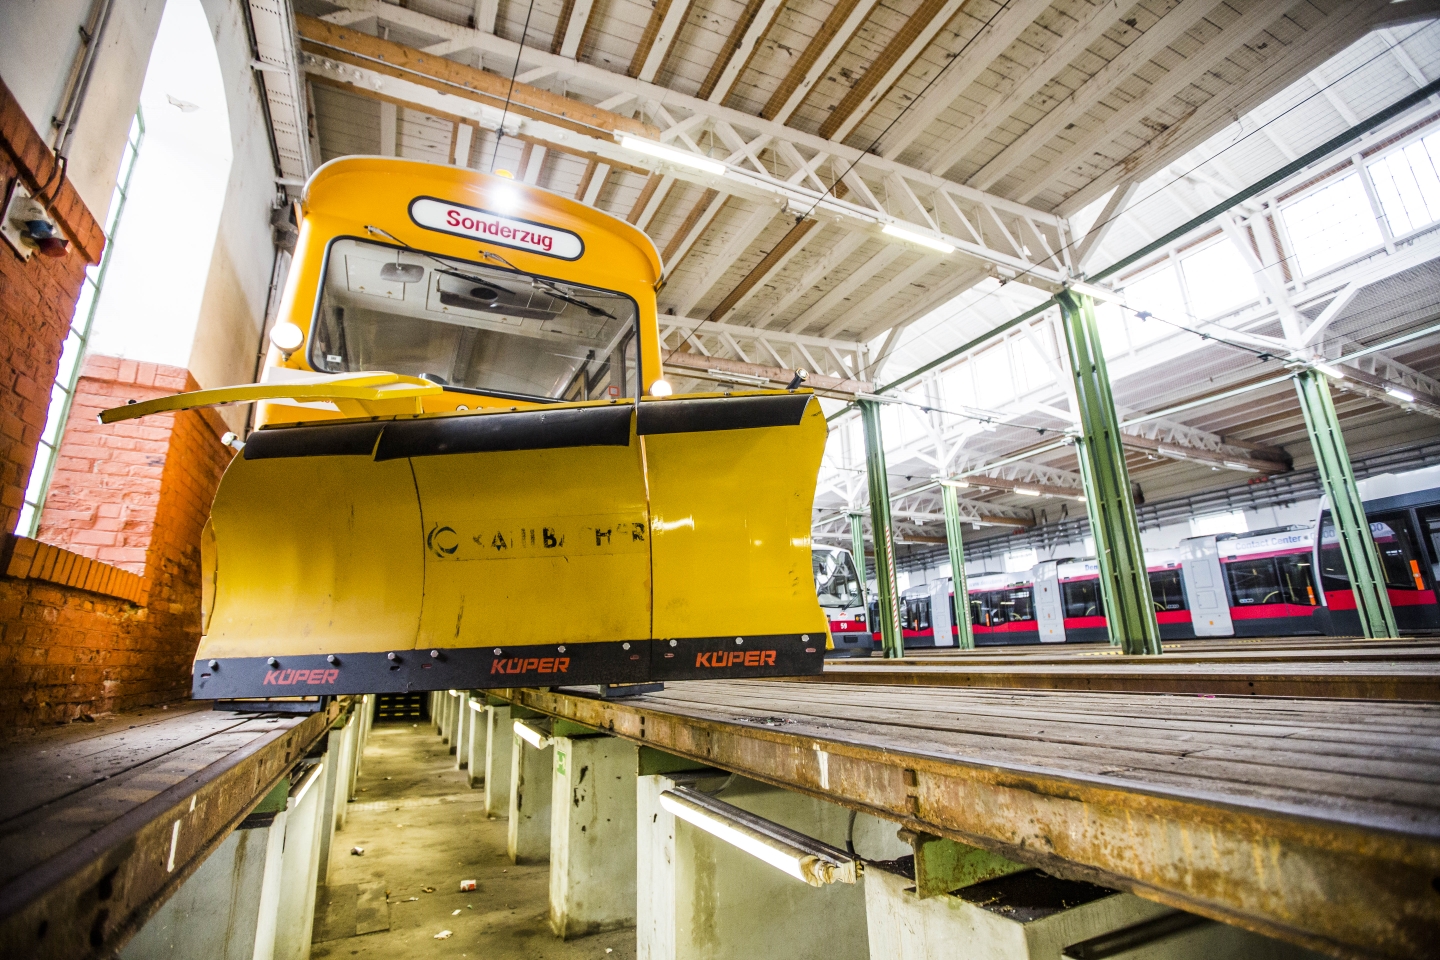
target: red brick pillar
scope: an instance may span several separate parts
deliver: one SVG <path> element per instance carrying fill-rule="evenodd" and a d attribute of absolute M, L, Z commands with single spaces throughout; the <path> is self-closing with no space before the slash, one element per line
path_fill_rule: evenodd
<path fill-rule="evenodd" d="M 55 158 L 4 83 L 0 83 L 0 204 L 16 180 L 42 201 L 72 244 L 67 256 L 56 258 L 35 254 L 24 260 L 4 241 L 0 241 L 0 535 L 13 533 L 45 419 L 59 358 L 81 287 L 86 266 L 99 261 L 104 244 L 103 231 L 69 182 L 59 175 Z"/>
<path fill-rule="evenodd" d="M 198 389 L 198 385 L 184 368 L 97 356 L 87 358 L 79 379 L 42 515 L 37 539 L 144 576 L 150 601 L 161 600 L 177 611 L 194 609 L 198 618 L 200 536 L 217 485 L 232 452 L 219 442 L 226 425 L 212 410 L 162 414 L 105 426 L 97 422 L 101 410 L 159 396 Z"/>

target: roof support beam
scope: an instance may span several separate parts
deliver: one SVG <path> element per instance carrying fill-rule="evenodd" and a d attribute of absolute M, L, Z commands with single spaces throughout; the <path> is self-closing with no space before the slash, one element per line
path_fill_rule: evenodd
<path fill-rule="evenodd" d="M 975 81 L 1051 4 L 1052 0 L 1013 0 L 973 38 L 967 42 L 965 51 L 958 63 L 947 61 L 944 77 L 935 82 L 918 100 L 909 105 L 903 128 L 894 132 L 881 152 L 888 159 L 895 159 Z"/>
<path fill-rule="evenodd" d="M 776 303 L 755 319 L 755 326 L 763 328 L 781 317 L 800 299 L 823 280 L 825 276 L 842 264 L 869 239 L 866 235 L 857 232 L 847 234 L 830 248 L 803 276 L 793 283 L 787 285 L 787 290 Z"/>
<path fill-rule="evenodd" d="M 714 259 L 714 264 L 684 292 L 675 292 L 673 300 L 662 306 L 673 306 L 675 313 L 682 316 L 688 315 L 695 306 L 728 271 L 749 246 L 774 219 L 778 211 L 772 206 L 762 205 L 750 214 L 737 228 Z"/>
<path fill-rule="evenodd" d="M 1091 155 L 1099 147 L 1119 136 L 1147 114 L 1159 109 L 1194 83 L 1215 69 L 1215 54 L 1227 56 L 1279 19 L 1286 17 L 1297 7 L 1310 6 L 1309 0 L 1300 0 L 1287 5 L 1265 3 L 1253 7 L 1207 42 L 1201 51 L 1160 78 L 1143 93 L 1113 113 L 1096 122 L 1088 131 L 1073 130 L 1074 141 L 1063 154 L 1027 180 L 1027 185 L 1019 198 L 1026 201 L 1050 187 L 1057 178 L 1065 173 L 1068 166 Z M 1353 124 L 1353 115 L 1345 119 Z"/>
<path fill-rule="evenodd" d="M 653 81 L 681 28 L 690 7 L 690 0 L 657 0 L 630 65 L 629 76 L 648 82 Z"/>
<path fill-rule="evenodd" d="M 723 103 L 738 78 L 751 59 L 782 5 L 783 0 L 750 0 L 743 15 L 736 22 L 722 55 L 716 60 L 698 92 L 698 96 L 713 103 Z"/>
<path fill-rule="evenodd" d="M 840 304 L 842 300 L 905 252 L 901 247 L 891 245 L 885 247 L 841 278 L 836 284 L 786 328 L 790 332 L 798 333 L 815 323 L 820 321 Z"/>
<path fill-rule="evenodd" d="M 1030 157 L 1069 124 L 1074 123 L 1143 65 L 1192 28 L 1215 6 L 1216 0 L 1182 0 L 1147 31 L 1088 79 L 1065 100 L 1057 104 L 1042 118 L 971 177 L 967 183 L 980 189 L 988 189 L 1017 165 Z"/>
<path fill-rule="evenodd" d="M 707 318 L 712 321 L 723 319 L 746 300 L 754 290 L 780 271 L 796 253 L 803 249 L 807 241 L 820 232 L 816 228 L 820 226 L 817 221 L 805 220 L 791 228 L 766 254 L 761 260 L 721 301 L 711 312 Z"/>
<path fill-rule="evenodd" d="M 959 11 L 966 0 L 923 0 L 922 4 L 908 19 L 858 81 L 852 86 L 820 128 L 820 136 L 842 142 L 905 73 L 939 32 Z"/>
<path fill-rule="evenodd" d="M 763 118 L 783 123 L 793 114 L 844 47 L 860 28 L 874 8 L 877 0 L 840 0 L 833 8 L 819 30 L 772 94 L 761 112 Z"/>
<path fill-rule="evenodd" d="M 1117 186 L 1101 211 L 1094 224 L 1079 245 L 1074 256 L 1074 269 L 1081 274 L 1085 273 L 1087 266 L 1098 250 L 1101 244 L 1133 198 L 1140 185 L 1138 181 L 1133 179 Z"/>
<path fill-rule="evenodd" d="M 1110 4 L 1095 4 L 1090 6 L 1072 32 L 1025 74 L 1010 91 L 987 102 L 974 119 L 953 132 L 950 146 L 940 152 L 927 168 L 931 173 L 943 175 L 987 138 L 1018 109 L 1115 23 L 1120 11 Z"/>
<path fill-rule="evenodd" d="M 594 0 L 567 0 L 568 17 L 562 17 L 562 30 L 556 35 L 551 52 L 573 60 L 578 58 L 582 42 L 593 8 Z"/>

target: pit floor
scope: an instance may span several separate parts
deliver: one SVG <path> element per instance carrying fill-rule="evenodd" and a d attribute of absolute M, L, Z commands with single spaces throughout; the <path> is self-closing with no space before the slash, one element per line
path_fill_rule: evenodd
<path fill-rule="evenodd" d="M 349 806 L 345 827 L 334 834 L 327 883 L 321 890 L 316 912 L 316 937 L 311 956 L 320 960 L 484 957 L 488 960 L 634 960 L 637 939 L 633 929 L 604 933 L 568 942 L 557 940 L 548 927 L 548 864 L 514 865 L 507 856 L 507 825 L 504 819 L 488 820 L 483 813 L 483 788 L 469 789 L 464 772 L 454 769 L 454 756 L 427 721 L 414 726 L 402 724 L 375 725 L 369 737 L 355 799 Z M 460 880 L 477 880 L 475 892 L 460 892 Z M 389 928 L 357 935 L 353 931 L 384 925 L 388 910 Z M 452 936 L 438 941 L 434 936 L 448 929 Z"/>

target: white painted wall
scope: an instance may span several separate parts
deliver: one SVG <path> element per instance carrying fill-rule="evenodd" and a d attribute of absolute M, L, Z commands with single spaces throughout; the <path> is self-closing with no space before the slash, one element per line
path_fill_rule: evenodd
<path fill-rule="evenodd" d="M 69 154 L 68 176 L 94 216 L 103 223 L 108 212 L 129 127 L 135 111 L 165 0 L 114 0 L 109 21 L 97 53 L 92 77 Z M 0 4 L 0 75 L 36 129 L 53 145 L 52 119 L 62 108 L 66 82 L 80 45 L 79 27 L 88 21 L 93 0 L 3 0 Z"/>

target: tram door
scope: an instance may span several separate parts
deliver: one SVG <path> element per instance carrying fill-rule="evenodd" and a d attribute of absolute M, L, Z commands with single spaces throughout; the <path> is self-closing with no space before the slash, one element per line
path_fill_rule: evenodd
<path fill-rule="evenodd" d="M 1037 565 L 1034 569 L 1034 579 L 1033 583 L 1035 614 L 1041 642 L 1065 642 L 1064 617 L 1064 607 L 1058 575 L 1058 562 L 1051 561 Z"/>
<path fill-rule="evenodd" d="M 1187 539 L 1180 544 L 1183 581 L 1189 602 L 1193 629 L 1197 637 L 1218 636 L 1234 636 L 1234 630 L 1215 536 Z"/>

